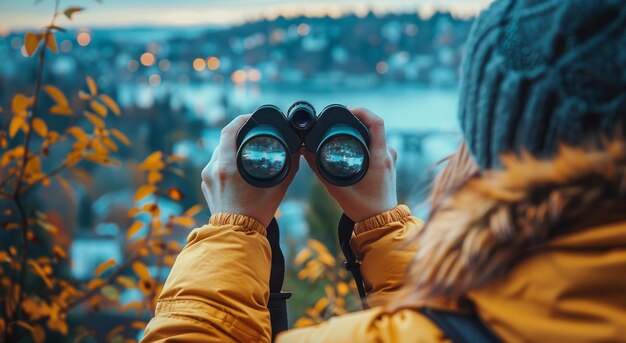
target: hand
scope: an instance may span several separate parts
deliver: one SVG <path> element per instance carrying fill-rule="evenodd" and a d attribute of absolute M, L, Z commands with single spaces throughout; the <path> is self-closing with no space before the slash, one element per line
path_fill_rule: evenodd
<path fill-rule="evenodd" d="M 316 167 L 315 154 L 306 151 L 305 157 L 309 165 L 348 217 L 357 222 L 361 221 L 392 209 L 397 206 L 396 183 L 396 173 L 395 168 L 397 153 L 392 148 L 387 146 L 385 136 L 384 121 L 378 116 L 366 109 L 351 109 L 352 113 L 366 125 L 371 135 L 369 168 L 365 176 L 357 184 L 347 187 L 339 187 L 326 182 L 320 175 Z"/>
<path fill-rule="evenodd" d="M 250 117 L 250 115 L 243 115 L 236 118 L 222 130 L 220 142 L 207 166 L 203 170 L 201 188 L 210 210 L 212 214 L 222 212 L 243 215 L 253 218 L 266 227 L 269 225 L 280 203 L 284 197 L 288 187 L 292 181 L 299 166 L 299 156 L 293 156 L 290 173 L 282 183 L 272 188 L 260 188 L 250 185 L 241 177 L 237 168 L 236 157 L 236 136 L 238 131 Z"/>

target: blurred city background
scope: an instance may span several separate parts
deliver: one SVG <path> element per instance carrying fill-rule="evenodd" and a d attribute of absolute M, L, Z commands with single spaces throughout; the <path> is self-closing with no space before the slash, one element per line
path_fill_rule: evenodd
<path fill-rule="evenodd" d="M 36 193 L 36 202 L 52 217 L 58 217 L 62 227 L 56 239 L 67 246 L 71 260 L 71 275 L 78 280 L 88 278 L 96 266 L 113 256 L 120 261 L 124 256 L 126 213 L 132 205 L 135 188 L 139 183 L 136 167 L 151 151 L 160 150 L 186 157 L 183 167 L 186 177 L 164 181 L 176 186 L 185 195 L 181 202 L 158 199 L 163 219 L 198 203 L 206 207 L 200 191 L 200 172 L 212 155 L 222 127 L 239 114 L 252 112 L 256 106 L 269 103 L 285 109 L 296 100 L 308 100 L 319 109 L 333 103 L 369 108 L 385 119 L 388 143 L 398 151 L 398 186 L 400 201 L 409 204 L 419 216 L 427 212 L 423 204 L 437 163 L 455 150 L 459 140 L 456 116 L 458 79 L 464 44 L 474 15 L 490 1 L 458 1 L 324 1 L 308 4 L 301 1 L 124 1 L 106 0 L 78 3 L 88 8 L 65 31 L 56 33 L 59 53 L 50 55 L 44 78 L 69 95 L 85 88 L 85 76 L 92 75 L 102 90 L 118 101 L 126 120 L 116 121 L 116 127 L 134 141 L 132 147 L 121 147 L 117 155 L 122 162 L 121 167 L 84 166 L 89 175 L 72 184 L 74 195 L 66 196 L 59 185 Z M 292 322 L 305 312 L 324 291 L 297 278 L 298 268 L 292 261 L 311 237 L 324 243 L 332 255 L 337 257 L 336 228 L 340 212 L 304 164 L 277 213 L 288 269 L 286 288 L 296 293 L 290 303 Z M 24 31 L 47 24 L 55 1 L 2 0 L 0 12 L 0 106 L 10 108 L 12 93 L 32 88 L 37 66 L 36 58 L 25 58 Z M 103 326 L 102 315 L 109 320 L 108 329 L 128 318 L 105 310 L 88 318 L 73 318 L 77 322 Z M 43 163 L 43 169 L 56 165 L 60 157 L 53 152 Z M 122 303 L 136 298 L 138 290 L 129 290 L 119 295 Z M 178 241 L 183 245 L 189 230 L 174 231 Z M 168 275 L 169 267 L 151 270 L 162 279 Z M 206 222 L 210 214 L 205 207 L 197 222 Z M 68 98 L 72 107 L 79 101 L 76 96 Z M 64 0 L 63 5 L 76 5 Z"/>

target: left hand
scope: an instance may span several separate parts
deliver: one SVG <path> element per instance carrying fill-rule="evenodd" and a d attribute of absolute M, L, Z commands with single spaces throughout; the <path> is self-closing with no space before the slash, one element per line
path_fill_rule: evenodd
<path fill-rule="evenodd" d="M 288 187 L 291 183 L 299 166 L 299 155 L 292 157 L 291 169 L 285 180 L 278 185 L 270 188 L 261 188 L 253 186 L 245 181 L 241 176 L 237 168 L 236 155 L 237 151 L 236 140 L 237 133 L 250 117 L 250 115 L 243 115 L 236 118 L 222 130 L 220 142 L 207 166 L 203 170 L 201 188 L 212 215 L 221 212 L 248 216 L 256 220 L 266 227 L 269 225 L 280 203 L 284 197 Z"/>
<path fill-rule="evenodd" d="M 319 173 L 316 166 L 316 155 L 310 152 L 305 152 L 305 157 L 309 165 L 331 195 L 337 202 L 347 216 L 355 222 L 359 222 L 392 209 L 397 206 L 396 181 L 396 173 L 395 166 L 397 158 L 397 152 L 386 144 L 384 120 L 366 108 L 350 109 L 354 115 L 359 118 L 368 129 L 371 135 L 370 154 L 370 162 L 368 170 L 363 179 L 354 185 L 346 187 L 335 186 L 326 181 Z"/>

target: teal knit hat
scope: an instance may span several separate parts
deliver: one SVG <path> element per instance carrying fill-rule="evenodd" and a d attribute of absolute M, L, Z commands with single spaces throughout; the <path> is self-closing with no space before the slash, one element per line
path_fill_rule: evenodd
<path fill-rule="evenodd" d="M 598 143 L 601 137 L 611 138 L 617 133 L 626 133 L 626 0 L 497 0 L 476 19 L 466 46 L 467 53 L 462 70 L 459 114 L 460 124 L 470 151 L 481 168 L 500 168 L 499 157 L 502 153 L 528 151 L 537 157 L 549 157 L 555 154 L 560 142 L 575 145 Z"/>

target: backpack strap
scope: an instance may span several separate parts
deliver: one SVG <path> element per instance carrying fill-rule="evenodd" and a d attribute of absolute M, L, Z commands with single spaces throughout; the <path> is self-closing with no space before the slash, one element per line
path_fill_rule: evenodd
<path fill-rule="evenodd" d="M 366 296 L 367 296 L 364 284 L 360 270 L 360 263 L 356 261 L 356 259 L 350 247 L 351 239 L 355 222 L 350 219 L 347 215 L 343 214 L 340 220 L 338 228 L 338 236 L 341 249 L 346 260 L 344 267 L 353 275 L 361 300 L 363 309 L 368 309 L 369 307 Z"/>
<path fill-rule="evenodd" d="M 444 311 L 431 308 L 423 308 L 418 311 L 428 318 L 439 327 L 452 342 L 457 343 L 498 343 L 502 342 L 482 321 L 475 312 L 467 314 Z"/>
<path fill-rule="evenodd" d="M 275 219 L 273 219 L 267 229 L 266 237 L 269 243 L 271 250 L 271 265 L 269 285 L 270 294 L 268 303 L 268 307 L 270 314 L 272 334 L 272 342 L 279 333 L 288 329 L 288 316 L 286 302 L 291 296 L 292 292 L 282 292 L 282 288 L 285 274 L 285 263 L 284 256 L 280 247 L 280 241 L 279 228 Z"/>

